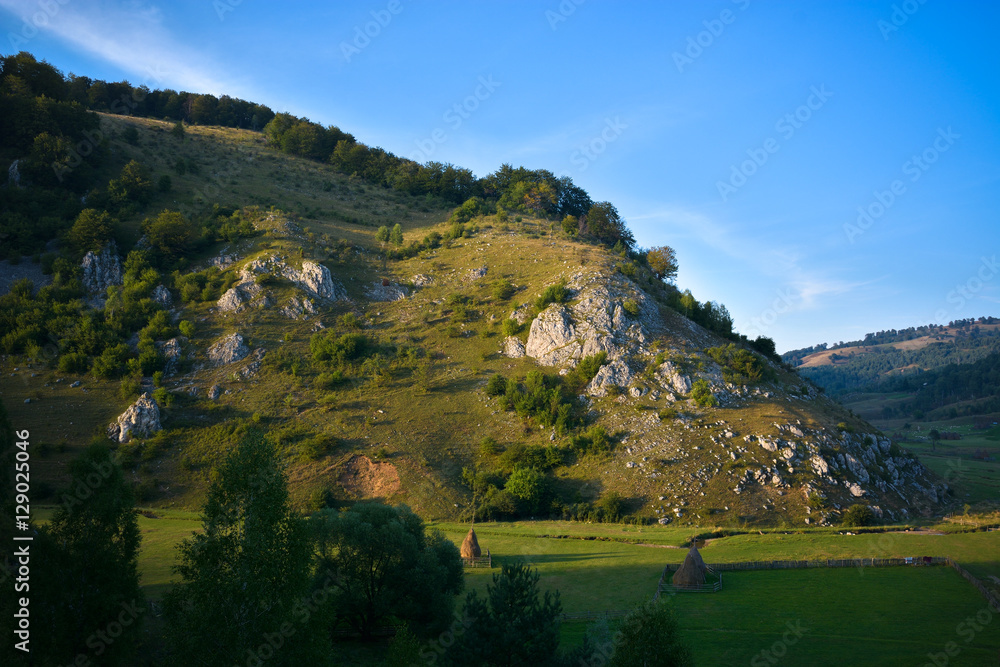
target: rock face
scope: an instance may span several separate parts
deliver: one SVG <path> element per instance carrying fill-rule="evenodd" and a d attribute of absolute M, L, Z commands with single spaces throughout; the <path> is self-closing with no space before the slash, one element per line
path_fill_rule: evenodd
<path fill-rule="evenodd" d="M 109 286 L 122 284 L 122 274 L 121 263 L 116 244 L 112 241 L 98 253 L 90 251 L 85 255 L 81 264 L 83 271 L 83 285 L 93 297 L 103 295 Z"/>
<path fill-rule="evenodd" d="M 159 341 L 156 345 L 165 360 L 164 371 L 164 375 L 169 376 L 175 374 L 181 355 L 181 341 L 177 338 L 173 338 L 161 343 Z"/>
<path fill-rule="evenodd" d="M 169 309 L 172 305 L 172 297 L 169 290 L 162 284 L 155 287 L 151 295 L 154 302 L 163 307 Z"/>
<path fill-rule="evenodd" d="M 159 406 L 149 393 L 145 393 L 109 426 L 107 433 L 111 440 L 121 443 L 127 442 L 131 437 L 146 437 L 161 429 Z"/>
<path fill-rule="evenodd" d="M 234 363 L 245 358 L 250 354 L 250 350 L 246 344 L 243 337 L 238 333 L 234 333 L 221 339 L 211 346 L 208 351 L 208 358 L 217 366 Z"/>
<path fill-rule="evenodd" d="M 285 307 L 282 308 L 281 313 L 285 316 L 291 319 L 307 319 L 308 315 L 312 315 L 317 312 L 314 305 L 313 300 L 305 297 L 300 299 L 294 295 Z"/>
<path fill-rule="evenodd" d="M 239 282 L 224 293 L 216 305 L 221 312 L 241 312 L 253 301 L 260 299 L 259 305 L 266 307 L 272 303 L 257 282 L 258 275 L 268 275 L 289 280 L 312 297 L 324 300 L 348 300 L 346 291 L 332 276 L 326 267 L 311 261 L 303 261 L 301 269 L 295 269 L 282 258 L 275 255 L 255 259 L 246 264 L 241 271 Z M 299 317 L 308 311 L 302 300 L 289 311 L 295 313 L 294 317 Z"/>
<path fill-rule="evenodd" d="M 9 166 L 7 183 L 8 187 L 21 188 L 21 177 L 19 169 L 19 159 L 15 159 Z"/>
<path fill-rule="evenodd" d="M 543 365 L 573 366 L 581 358 L 604 351 L 610 360 L 643 352 L 648 335 L 646 328 L 659 320 L 659 312 L 655 302 L 626 278 L 618 274 L 604 277 L 578 274 L 566 284 L 572 295 L 571 305 L 552 304 L 538 315 L 532 323 L 525 352 Z M 625 308 L 626 302 L 634 314 L 627 314 Z"/>
<path fill-rule="evenodd" d="M 347 296 L 342 286 L 334 280 L 326 267 L 309 261 L 303 261 L 301 270 L 296 272 L 292 267 L 286 265 L 284 275 L 305 290 L 322 299 L 337 300 L 346 300 Z"/>

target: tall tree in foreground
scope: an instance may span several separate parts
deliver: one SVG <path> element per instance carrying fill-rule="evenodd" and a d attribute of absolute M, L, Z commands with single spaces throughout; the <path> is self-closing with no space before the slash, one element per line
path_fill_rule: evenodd
<path fill-rule="evenodd" d="M 333 587 L 332 603 L 337 622 L 344 622 L 365 638 L 369 638 L 377 627 L 391 618 L 408 623 L 417 632 L 440 631 L 450 621 L 455 597 L 464 585 L 462 565 L 456 546 L 436 532 L 426 533 L 423 521 L 406 506 L 393 507 L 373 502 L 362 502 L 345 511 L 326 509 L 313 515 L 311 522 L 318 555 L 317 582 L 329 578 Z"/>
<path fill-rule="evenodd" d="M 654 601 L 645 604 L 632 611 L 623 621 L 618 633 L 615 637 L 613 654 L 609 663 L 610 667 L 687 667 L 693 664 L 690 649 L 681 639 L 676 618 L 670 607 L 663 603 Z"/>
<path fill-rule="evenodd" d="M 146 611 L 146 604 L 140 589 L 137 568 L 137 558 L 141 540 L 131 487 L 104 443 L 94 443 L 70 465 L 71 483 L 60 495 L 62 506 L 36 540 L 37 575 L 31 579 L 32 644 L 36 664 L 69 664 L 82 654 L 105 665 L 134 664 L 135 648 L 141 638 L 140 626 Z"/>
<path fill-rule="evenodd" d="M 659 279 L 669 283 L 674 283 L 679 269 L 675 250 L 669 246 L 657 246 L 649 249 L 647 253 L 647 261 L 650 268 Z"/>
<path fill-rule="evenodd" d="M 512 565 L 503 564 L 500 574 L 493 574 L 493 583 L 488 585 L 486 599 L 482 599 L 473 591 L 466 597 L 464 623 L 468 628 L 455 645 L 450 653 L 453 664 L 490 666 L 541 665 L 555 664 L 558 660 L 559 630 L 558 619 L 561 609 L 558 592 L 554 594 L 546 591 L 542 597 L 538 587 L 539 573 L 523 564 L 517 563 Z"/>
<path fill-rule="evenodd" d="M 184 541 L 180 547 L 180 564 L 175 568 L 183 581 L 168 594 L 166 608 L 172 648 L 180 665 L 227 665 L 266 660 L 268 665 L 321 664 L 323 632 L 316 632 L 313 614 L 306 613 L 310 580 L 310 547 L 303 521 L 292 513 L 283 472 L 274 446 L 256 431 L 250 431 L 217 471 L 209 491 L 203 517 L 204 532 Z"/>

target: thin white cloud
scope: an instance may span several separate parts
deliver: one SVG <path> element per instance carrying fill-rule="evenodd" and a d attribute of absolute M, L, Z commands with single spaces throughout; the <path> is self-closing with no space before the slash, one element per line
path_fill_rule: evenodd
<path fill-rule="evenodd" d="M 52 4 L 53 10 L 46 13 L 46 21 L 34 21 L 33 17 L 40 12 L 38 3 L 25 0 L 0 0 L 0 7 L 28 21 L 60 40 L 112 64 L 133 76 L 131 82 L 135 85 L 145 84 L 151 88 L 176 88 L 203 93 L 240 95 L 242 86 L 214 73 L 218 69 L 202 54 L 175 39 L 165 27 L 161 10 L 156 6 L 140 0 L 129 3 L 126 9 L 107 2 Z"/>

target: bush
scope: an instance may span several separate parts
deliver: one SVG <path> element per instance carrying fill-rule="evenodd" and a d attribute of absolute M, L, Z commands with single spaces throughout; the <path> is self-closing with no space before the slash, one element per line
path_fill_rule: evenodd
<path fill-rule="evenodd" d="M 183 320 L 179 323 L 178 327 L 180 334 L 184 336 L 189 338 L 193 336 L 195 332 L 195 325 L 191 321 L 187 320 Z"/>
<path fill-rule="evenodd" d="M 493 397 L 499 396 L 504 394 L 506 390 L 507 380 L 500 374 L 498 373 L 491 376 L 487 384 L 486 391 L 487 395 Z"/>
<path fill-rule="evenodd" d="M 627 315 L 633 318 L 637 317 L 640 313 L 640 307 L 637 301 L 633 299 L 626 299 L 623 303 L 623 309 Z"/>
<path fill-rule="evenodd" d="M 503 323 L 501 328 L 503 336 L 508 337 L 517 335 L 520 332 L 521 326 L 514 318 L 507 318 Z"/>
<path fill-rule="evenodd" d="M 697 405 L 701 407 L 713 407 L 718 405 L 718 401 L 712 392 L 708 382 L 704 379 L 699 379 L 694 382 L 690 395 Z"/>
<path fill-rule="evenodd" d="M 89 360 L 87 355 L 82 353 L 68 353 L 59 357 L 58 367 L 61 372 L 68 373 L 85 373 L 89 368 Z"/>
<path fill-rule="evenodd" d="M 734 384 L 749 384 L 761 380 L 767 373 L 764 363 L 756 354 L 746 349 L 738 347 L 732 342 L 724 346 L 707 348 L 706 353 L 722 367 L 724 380 Z"/>
<path fill-rule="evenodd" d="M 514 470 L 504 486 L 504 490 L 519 501 L 524 510 L 528 512 L 534 512 L 539 509 L 545 489 L 545 478 L 543 474 L 534 468 L 521 467 Z"/>
<path fill-rule="evenodd" d="M 479 450 L 482 455 L 487 456 L 491 456 L 499 454 L 504 451 L 503 447 L 493 438 L 489 436 L 485 436 L 481 441 Z"/>
<path fill-rule="evenodd" d="M 365 335 L 357 333 L 349 333 L 338 336 L 331 330 L 313 335 L 310 341 L 310 349 L 314 359 L 318 361 L 329 361 L 337 363 L 342 363 L 359 359 L 374 351 L 370 341 Z"/>
<path fill-rule="evenodd" d="M 548 286 L 536 300 L 535 305 L 538 310 L 544 310 L 550 303 L 561 303 L 565 301 L 569 298 L 569 292 L 564 282 Z"/>
<path fill-rule="evenodd" d="M 335 388 L 339 385 L 344 382 L 344 375 L 338 370 L 328 373 L 322 373 L 318 375 L 315 381 L 315 387 L 320 389 L 331 390 Z"/>
<path fill-rule="evenodd" d="M 499 301 L 507 301 L 515 292 L 515 287 L 508 279 L 504 278 L 493 282 L 492 291 L 493 298 Z"/>
<path fill-rule="evenodd" d="M 95 359 L 91 370 L 94 376 L 98 378 L 113 378 L 121 375 L 131 354 L 129 347 L 124 342 L 116 345 L 107 347 L 100 356 Z"/>
<path fill-rule="evenodd" d="M 360 319 L 353 313 L 348 312 L 341 316 L 338 321 L 341 326 L 350 329 L 361 329 L 362 323 Z"/>
<path fill-rule="evenodd" d="M 866 505 L 858 504 L 854 504 L 843 513 L 842 520 L 842 524 L 847 527 L 860 527 L 873 525 L 875 522 L 875 517 L 871 509 Z"/>

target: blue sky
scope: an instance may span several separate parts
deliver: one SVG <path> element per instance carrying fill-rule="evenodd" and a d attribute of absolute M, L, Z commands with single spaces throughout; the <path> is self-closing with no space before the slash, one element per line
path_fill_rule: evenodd
<path fill-rule="evenodd" d="M 67 73 L 242 97 L 343 129 L 399 155 L 456 163 L 484 176 L 504 162 L 569 175 L 596 199 L 614 202 L 643 246 L 667 244 L 676 248 L 680 262 L 678 284 L 729 307 L 739 331 L 774 337 L 780 350 L 862 337 L 866 332 L 1000 313 L 1000 187 L 1000 56 L 994 28 L 1000 23 L 1000 3 L 908 0 L 828 3 L 754 0 L 691 2 L 416 2 L 408 0 L 272 3 L 244 0 L 152 1 L 0 0 L 0 53 L 27 49 Z"/>

